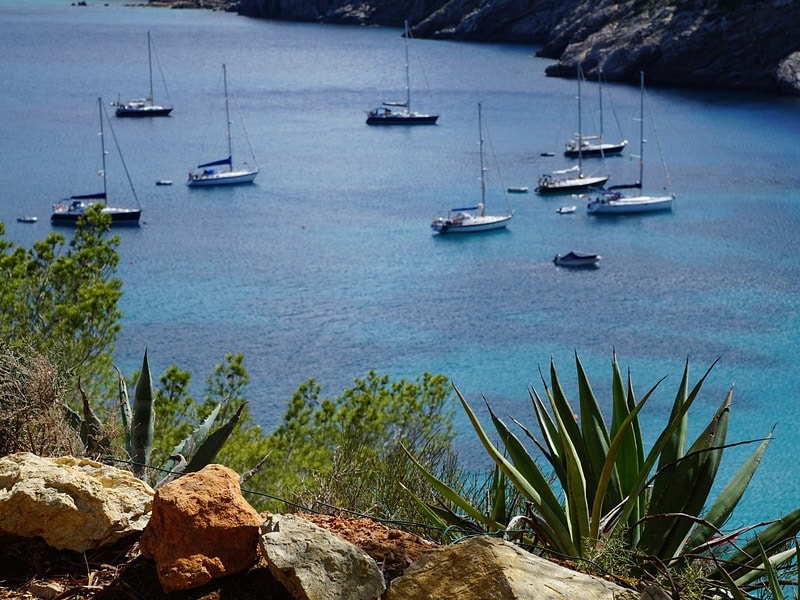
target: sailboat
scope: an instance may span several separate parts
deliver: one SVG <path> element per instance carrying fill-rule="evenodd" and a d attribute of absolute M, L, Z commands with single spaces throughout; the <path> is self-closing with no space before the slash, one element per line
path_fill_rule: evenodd
<path fill-rule="evenodd" d="M 223 74 L 228 152 L 227 158 L 217 160 L 197 165 L 197 170 L 190 170 L 187 185 L 191 187 L 231 185 L 250 183 L 254 181 L 259 171 L 257 167 L 252 169 L 246 167 L 235 169 L 233 163 L 233 158 L 229 104 L 226 65 L 223 63 Z M 227 166 L 227 170 L 219 170 L 215 167 L 224 167 Z"/>
<path fill-rule="evenodd" d="M 583 173 L 583 144 L 579 142 L 577 150 L 578 165 L 567 169 L 557 170 L 539 177 L 536 191 L 541 194 L 562 193 L 581 191 L 602 187 L 609 179 L 610 175 L 587 175 Z M 581 81 L 583 77 L 582 70 L 579 64 L 578 71 L 578 140 L 582 140 Z"/>
<path fill-rule="evenodd" d="M 166 107 L 154 104 L 153 78 L 152 59 L 152 52 L 150 32 L 148 31 L 147 35 L 148 45 L 149 85 L 149 95 L 143 99 L 132 99 L 125 103 L 118 100 L 112 105 L 116 106 L 116 117 L 146 117 L 169 116 L 173 109 L 172 107 Z"/>
<path fill-rule="evenodd" d="M 564 154 L 566 157 L 575 158 L 580 155 L 584 157 L 597 156 L 606 156 L 620 154 L 628 144 L 627 140 L 622 140 L 613 144 L 604 140 L 603 117 L 603 97 L 602 88 L 603 74 L 601 69 L 598 76 L 599 105 L 600 115 L 600 125 L 599 134 L 595 135 L 582 135 L 578 133 L 566 143 Z"/>
<path fill-rule="evenodd" d="M 601 190 L 597 196 L 588 203 L 586 211 L 590 214 L 624 214 L 654 212 L 672 210 L 675 195 L 671 193 L 667 195 L 645 195 L 641 194 L 643 175 L 644 161 L 643 157 L 644 141 L 644 75 L 643 71 L 640 75 L 641 98 L 640 103 L 640 139 L 639 158 L 639 172 L 638 181 L 632 184 L 623 184 L 610 187 L 606 190 Z M 639 189 L 639 195 L 631 196 L 625 196 L 620 189 Z"/>
<path fill-rule="evenodd" d="M 75 225 L 80 217 L 84 215 L 88 207 L 94 204 L 103 204 L 102 212 L 110 215 L 112 220 L 111 225 L 116 226 L 125 225 L 138 226 L 141 213 L 137 196 L 126 167 L 115 136 L 111 130 L 132 192 L 138 208 L 123 208 L 111 207 L 106 205 L 108 197 L 107 189 L 106 158 L 104 131 L 104 116 L 109 119 L 102 102 L 102 98 L 98 98 L 98 104 L 100 115 L 100 131 L 102 166 L 100 173 L 103 183 L 103 192 L 75 195 L 63 199 L 54 205 L 51 217 L 51 225 Z M 109 129 L 111 124 L 109 120 Z"/>
<path fill-rule="evenodd" d="M 482 117 L 482 107 L 479 102 L 478 107 L 480 161 L 480 177 L 481 199 L 480 203 L 476 205 L 450 209 L 447 216 L 438 217 L 430 224 L 433 231 L 440 234 L 481 232 L 501 229 L 506 227 L 513 215 L 512 211 L 499 215 L 486 215 L 485 208 L 486 186 L 483 147 L 484 143 Z"/>
<path fill-rule="evenodd" d="M 409 30 L 407 19 L 404 23 L 405 53 L 406 98 L 405 102 L 395 101 L 388 101 L 377 107 L 367 112 L 366 124 L 371 125 L 407 125 L 436 124 L 439 114 L 425 114 L 412 111 L 411 106 L 411 95 L 408 46 Z"/>

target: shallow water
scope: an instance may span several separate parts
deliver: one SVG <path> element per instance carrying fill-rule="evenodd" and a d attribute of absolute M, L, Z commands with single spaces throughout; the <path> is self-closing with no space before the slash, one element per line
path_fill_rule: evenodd
<path fill-rule="evenodd" d="M 143 227 L 122 232 L 123 328 L 115 356 L 125 372 L 138 368 L 145 346 L 156 374 L 174 363 L 193 372 L 198 396 L 205 377 L 227 352 L 244 352 L 254 415 L 267 430 L 277 423 L 293 390 L 312 376 L 333 396 L 371 369 L 397 378 L 444 372 L 477 408 L 485 397 L 498 411 L 534 423 L 527 387 L 542 389 L 538 373 L 553 358 L 569 389 L 574 390 L 574 352 L 583 360 L 598 396 L 607 404 L 612 351 L 632 374 L 639 395 L 667 375 L 643 418 L 651 442 L 670 408 L 687 356 L 695 378 L 720 357 L 696 409 L 699 429 L 735 382 L 730 441 L 761 437 L 776 425 L 775 436 L 739 519 L 771 518 L 796 506 L 798 351 L 798 259 L 793 251 L 799 225 L 800 100 L 753 93 L 650 89 L 645 184 L 655 189 L 665 186 L 658 157 L 663 152 L 677 201 L 674 213 L 605 219 L 585 215 L 581 198 L 542 198 L 533 193 L 503 196 L 506 186 L 535 186 L 538 174 L 570 164 L 559 151 L 576 126 L 576 82 L 543 77 L 548 61 L 535 57 L 535 47 L 415 40 L 410 44 L 415 107 L 442 113 L 437 127 L 375 128 L 363 124 L 367 108 L 404 95 L 403 46 L 397 30 L 271 22 L 206 11 L 131 8 L 116 2 L 82 8 L 49 1 L 0 5 L 0 76 L 2 158 L 0 215 L 11 239 L 27 245 L 48 233 L 50 205 L 59 198 L 96 185 L 96 101 L 142 96 L 147 86 L 146 31 L 151 31 L 166 89 L 157 73 L 156 100 L 176 106 L 168 119 L 118 120 L 112 122 L 143 208 Z M 221 66 L 223 62 L 261 172 L 253 186 L 225 189 L 189 189 L 183 184 L 188 170 L 221 143 Z M 465 238 L 433 237 L 429 222 L 448 207 L 476 202 L 478 194 L 477 102 L 482 102 L 487 127 L 488 209 L 516 211 L 508 231 Z M 629 146 L 624 156 L 587 164 L 611 172 L 613 183 L 636 175 L 638 86 L 610 84 L 605 89 Z M 574 249 L 602 254 L 600 269 L 572 271 L 554 267 L 552 256 Z M 465 460 L 480 467 L 484 458 L 459 412 L 459 445 Z M 111 198 L 129 199 L 124 178 L 109 156 Z M 725 475 L 734 472 L 746 449 L 735 449 L 725 459 Z M 584 96 L 585 125 L 596 125 L 588 82 Z M 246 156 L 245 138 L 235 138 L 235 156 Z M 562 204 L 579 204 L 575 214 L 556 214 Z M 40 217 L 35 226 L 15 221 L 28 213 Z M 173 179 L 174 186 L 154 186 L 157 179 Z M 609 114 L 605 131 L 617 125 Z"/>

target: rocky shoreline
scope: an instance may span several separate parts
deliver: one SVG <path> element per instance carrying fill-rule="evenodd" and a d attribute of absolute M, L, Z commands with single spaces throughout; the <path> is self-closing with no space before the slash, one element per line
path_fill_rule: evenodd
<path fill-rule="evenodd" d="M 557 61 L 545 70 L 549 76 L 574 77 L 579 62 L 588 78 L 596 78 L 600 69 L 607 80 L 636 82 L 640 71 L 645 71 L 650 86 L 753 89 L 775 93 L 800 95 L 800 38 L 794 34 L 800 24 L 800 3 L 789 0 L 735 0 L 655 2 L 602 0 L 497 0 L 489 3 L 479 0 L 372 0 L 366 3 L 348 0 L 321 0 L 312 3 L 302 0 L 149 0 L 148 5 L 178 8 L 201 8 L 232 12 L 255 18 L 342 24 L 401 27 L 404 19 L 411 21 L 415 37 L 482 42 L 535 44 L 541 46 L 538 55 Z"/>

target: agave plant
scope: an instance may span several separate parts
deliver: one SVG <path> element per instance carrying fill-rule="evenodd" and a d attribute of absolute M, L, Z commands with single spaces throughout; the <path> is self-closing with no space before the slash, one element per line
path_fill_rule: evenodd
<path fill-rule="evenodd" d="M 229 419 L 217 427 L 217 422 L 227 400 L 218 404 L 208 417 L 189 435 L 175 447 L 166 463 L 155 470 L 150 468 L 150 457 L 153 445 L 155 417 L 153 388 L 147 352 L 145 349 L 141 372 L 134 389 L 134 401 L 131 405 L 124 376 L 118 368 L 119 402 L 126 454 L 130 458 L 134 475 L 150 481 L 153 472 L 167 473 L 155 483 L 157 487 L 182 474 L 198 471 L 215 460 L 218 453 L 235 429 L 246 404 L 240 404 Z M 91 451 L 99 451 L 98 437 L 101 427 L 100 420 L 89 404 L 84 393 L 83 417 L 68 407 L 64 407 L 70 423 L 79 431 L 84 442 Z"/>
<path fill-rule="evenodd" d="M 557 552 L 579 559 L 594 553 L 612 533 L 624 537 L 624 548 L 675 570 L 698 557 L 724 557 L 706 569 L 709 577 L 722 585 L 730 579 L 739 587 L 766 580 L 765 559 L 774 568 L 791 562 L 797 554 L 797 547 L 786 548 L 800 529 L 800 508 L 771 524 L 740 549 L 732 542 L 754 528 L 744 528 L 725 534 L 722 529 L 744 493 L 772 437 L 763 439 L 715 499 L 709 498 L 726 445 L 732 390 L 727 394 L 707 426 L 687 449 L 688 413 L 716 361 L 690 389 L 688 360 L 667 422 L 648 452 L 643 442 L 639 414 L 662 381 L 636 400 L 630 373 L 624 381 L 615 355 L 612 362 L 612 413 L 609 428 L 582 365 L 576 353 L 579 411 L 574 411 L 559 380 L 553 360 L 550 364 L 550 386 L 541 372 L 546 402 L 534 388 L 529 389 L 538 428 L 538 436 L 516 419 L 511 419 L 523 434 L 521 439 L 488 407 L 501 446 L 497 447 L 457 388 L 456 394 L 485 450 L 513 487 L 525 498 L 533 510 L 529 517 L 531 538 Z M 452 526 L 468 518 L 490 532 L 507 530 L 509 519 L 484 512 L 418 465 L 430 482 L 455 510 L 429 507 L 429 514 L 443 526 Z M 549 465 L 549 474 L 540 467 L 526 440 Z"/>

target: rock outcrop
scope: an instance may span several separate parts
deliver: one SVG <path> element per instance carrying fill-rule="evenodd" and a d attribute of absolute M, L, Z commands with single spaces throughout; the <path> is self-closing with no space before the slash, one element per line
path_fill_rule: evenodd
<path fill-rule="evenodd" d="M 800 52 L 800 38 L 796 34 L 800 21 L 800 3 L 789 0 L 730 0 L 659 2 L 645 2 L 641 0 L 497 0 L 375 0 L 356 2 L 349 0 L 239 0 L 239 14 L 262 18 L 349 24 L 401 26 L 404 19 L 410 19 L 415 37 L 534 44 L 541 45 L 540 55 L 558 61 L 546 70 L 548 75 L 574 77 L 580 62 L 589 79 L 600 68 L 610 80 L 637 82 L 639 71 L 646 71 L 648 85 L 756 88 L 800 94 L 794 52 Z"/>
<path fill-rule="evenodd" d="M 637 600 L 639 593 L 623 588 L 615 584 L 573 571 L 524 551 L 514 544 L 495 537 L 479 536 L 425 554 L 405 572 L 403 576 L 393 581 L 386 595 L 386 600 L 427 600 L 433 598 L 458 598 L 462 600 L 568 600 L 579 598 L 591 598 L 595 600 Z"/>
<path fill-rule="evenodd" d="M 262 519 L 241 494 L 238 475 L 229 468 L 219 465 L 210 465 L 196 473 L 190 473 L 159 488 L 154 497 L 152 516 L 140 539 L 141 555 L 155 560 L 159 581 L 166 592 L 196 588 L 216 578 L 244 570 L 256 560 L 260 527 Z"/>
<path fill-rule="evenodd" d="M 376 600 L 385 590 L 384 578 L 375 561 L 362 550 L 338 536 L 300 517 L 289 515 L 273 515 L 265 521 L 259 546 L 272 573 L 289 591 L 293 598 L 300 600 L 336 600 L 346 598 L 353 600 Z"/>
<path fill-rule="evenodd" d="M 81 552 L 112 544 L 127 536 L 138 534 L 148 523 L 153 495 L 151 488 L 128 472 L 90 460 L 71 457 L 44 458 L 28 453 L 17 453 L 0 458 L 0 532 L 21 537 L 40 537 L 52 548 Z"/>

